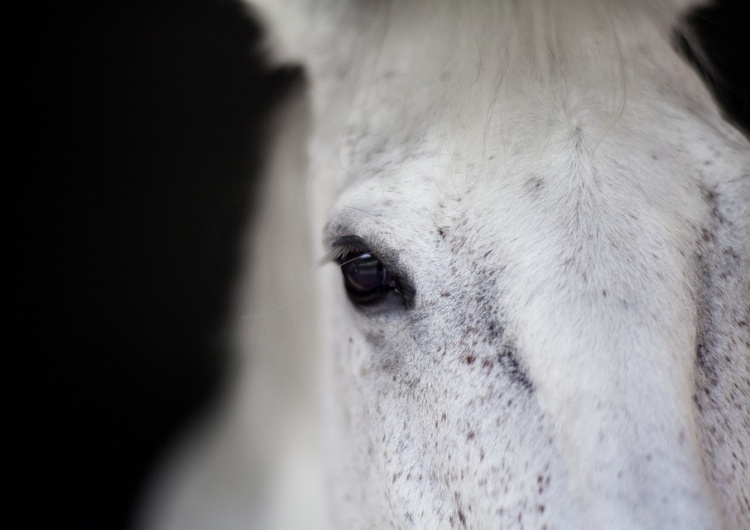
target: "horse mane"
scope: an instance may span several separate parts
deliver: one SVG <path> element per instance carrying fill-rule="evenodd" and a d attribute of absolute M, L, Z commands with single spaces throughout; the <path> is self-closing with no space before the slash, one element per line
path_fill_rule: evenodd
<path fill-rule="evenodd" d="M 506 78 L 524 76 L 535 80 L 554 79 L 564 72 L 586 70 L 615 73 L 622 67 L 615 59 L 621 59 L 634 35 L 641 39 L 648 33 L 671 45 L 676 31 L 685 41 L 684 45 L 701 58 L 699 41 L 685 23 L 685 13 L 708 2 L 692 0 L 529 0 L 322 0 L 290 0 L 286 2 L 262 0 L 253 3 L 261 16 L 274 31 L 269 42 L 270 52 L 281 62 L 299 62 L 314 68 L 336 62 L 340 68 L 359 63 L 370 54 L 378 55 L 387 42 L 394 39 L 407 50 L 429 39 L 433 51 L 423 56 L 428 67 L 433 60 L 441 63 L 450 53 L 473 50 L 477 60 L 459 69 L 470 80 L 476 80 L 477 70 L 488 68 L 503 71 Z M 495 47 L 491 57 L 480 57 L 491 52 L 486 46 Z M 425 37 L 413 38 L 417 30 Z M 490 63 L 481 64 L 480 59 L 491 59 Z M 457 53 L 464 59 L 469 55 Z"/>

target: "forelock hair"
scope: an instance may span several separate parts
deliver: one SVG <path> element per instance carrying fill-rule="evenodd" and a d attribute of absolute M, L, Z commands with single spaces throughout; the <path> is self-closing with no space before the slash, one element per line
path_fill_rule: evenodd
<path fill-rule="evenodd" d="M 561 124 L 573 130 L 586 128 L 593 136 L 602 137 L 620 117 L 629 100 L 635 105 L 657 99 L 653 91 L 682 91 L 683 79 L 673 76 L 673 32 L 688 2 L 641 0 L 313 0 L 293 12 L 302 19 L 285 21 L 284 48 L 308 65 L 315 87 L 314 104 L 322 126 L 345 131 L 343 139 L 320 135 L 326 142 L 345 146 L 338 156 L 345 169 L 364 164 L 381 170 L 386 162 L 396 163 L 425 144 L 446 146 L 460 151 L 484 149 L 486 143 L 535 144 L 543 150 L 547 133 Z M 469 132 L 484 131 L 481 141 Z M 423 142 L 438 135 L 441 141 Z M 667 86 L 654 87 L 655 79 Z"/>

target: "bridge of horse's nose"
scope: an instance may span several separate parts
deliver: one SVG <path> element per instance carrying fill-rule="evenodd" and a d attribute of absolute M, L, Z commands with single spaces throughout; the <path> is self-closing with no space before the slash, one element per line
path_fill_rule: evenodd
<path fill-rule="evenodd" d="M 572 493 L 593 528 L 622 529 L 724 529 L 703 461 L 693 402 L 696 327 L 694 310 L 688 302 L 668 307 L 654 302 L 649 296 L 678 300 L 681 296 L 657 292 L 641 295 L 642 307 L 627 308 L 604 297 L 593 303 L 571 281 L 566 290 L 538 287 L 544 294 L 533 299 L 522 311 L 520 328 L 535 332 L 521 333 L 519 344 L 542 413 L 550 422 L 568 473 Z M 576 307 L 572 311 L 558 312 L 555 307 Z M 582 296 L 578 303 L 571 304 L 570 296 Z M 544 321 L 544 333 L 533 324 Z M 559 285 L 555 278 L 544 285 Z"/>
<path fill-rule="evenodd" d="M 614 529 L 719 529 L 723 527 L 702 460 L 698 431 L 693 415 L 689 369 L 673 366 L 671 374 L 666 365 L 648 359 L 666 355 L 662 348 L 640 344 L 644 349 L 637 353 L 620 348 L 626 341 L 616 344 L 599 337 L 603 350 L 581 354 L 578 361 L 574 361 L 576 346 L 585 347 L 573 339 L 568 343 L 572 350 L 566 352 L 565 342 L 555 350 L 560 357 L 543 377 L 532 366 L 532 378 L 536 375 L 538 399 L 545 412 L 552 418 L 574 491 L 592 527 Z M 665 345 L 669 358 L 683 352 L 669 352 Z"/>
<path fill-rule="evenodd" d="M 691 529 L 719 529 L 724 527 L 701 461 L 697 446 L 678 426 L 678 422 L 664 421 L 659 429 L 656 424 L 665 418 L 657 414 L 642 426 L 636 421 L 618 421 L 616 411 L 606 415 L 582 409 L 590 418 L 571 425 L 565 437 L 564 451 L 568 456 L 567 465 L 585 516 L 596 528 Z"/>

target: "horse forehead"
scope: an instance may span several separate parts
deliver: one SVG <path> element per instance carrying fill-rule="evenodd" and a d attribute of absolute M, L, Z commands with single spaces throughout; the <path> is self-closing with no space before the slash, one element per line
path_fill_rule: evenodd
<path fill-rule="evenodd" d="M 524 93 L 522 83 L 502 91 L 485 79 L 478 79 L 477 85 L 486 85 L 467 94 L 458 87 L 418 82 L 402 90 L 395 90 L 384 81 L 382 94 L 375 94 L 378 85 L 363 92 L 366 104 L 352 106 L 340 130 L 335 164 L 344 169 L 346 185 L 374 176 L 385 177 L 391 182 L 413 183 L 412 176 L 422 176 L 437 183 L 443 180 L 460 193 L 460 181 L 472 186 L 489 187 L 534 173 L 565 176 L 579 173 L 594 163 L 604 170 L 625 175 L 624 166 L 631 164 L 635 170 L 650 171 L 650 165 L 661 171 L 679 173 L 680 162 L 672 155 L 695 143 L 700 121 L 677 94 L 645 88 L 639 93 L 632 89 L 627 98 L 618 92 L 592 96 L 585 91 L 568 90 L 564 99 L 545 98 L 544 89 Z M 656 160 L 671 156 L 672 169 Z M 706 154 L 708 158 L 717 159 L 721 156 L 715 152 Z M 687 112 L 662 112 L 664 109 L 683 109 Z M 683 161 L 696 156 L 682 154 Z M 716 142 L 702 141 L 701 146 Z"/>
<path fill-rule="evenodd" d="M 663 214 L 681 216 L 694 226 L 698 225 L 701 212 L 700 175 L 692 168 L 698 163 L 720 162 L 714 154 L 673 156 L 681 150 L 678 129 L 668 138 L 654 138 L 651 131 L 638 136 L 625 118 L 609 130 L 582 125 L 574 117 L 551 126 L 539 127 L 523 123 L 513 129 L 520 138 L 506 144 L 501 136 L 490 131 L 466 131 L 457 137 L 443 131 L 435 135 L 413 134 L 413 141 L 387 145 L 390 140 L 365 136 L 360 139 L 359 148 L 366 152 L 350 170 L 344 192 L 338 202 L 348 204 L 357 203 L 371 211 L 381 210 L 396 217 L 406 215 L 414 219 L 417 213 L 435 223 L 451 224 L 461 219 L 464 231 L 473 228 L 467 219 L 474 219 L 477 228 L 493 228 L 494 222 L 508 221 L 508 211 L 525 222 L 529 215 L 554 221 L 584 213 L 591 227 L 600 222 L 626 223 L 640 211 L 659 211 Z M 420 222 L 408 224 L 409 229 L 418 229 Z M 584 229 L 586 223 L 575 223 Z"/>

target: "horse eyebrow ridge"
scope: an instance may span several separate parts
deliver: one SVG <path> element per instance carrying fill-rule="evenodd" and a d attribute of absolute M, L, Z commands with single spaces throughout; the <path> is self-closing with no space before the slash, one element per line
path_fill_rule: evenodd
<path fill-rule="evenodd" d="M 345 254 L 358 252 L 371 254 L 386 265 L 392 272 L 402 277 L 406 276 L 406 271 L 399 265 L 398 252 L 382 244 L 373 244 L 362 237 L 354 235 L 344 235 L 326 239 L 328 250 L 326 257 L 329 261 L 333 261 L 341 257 Z"/>

